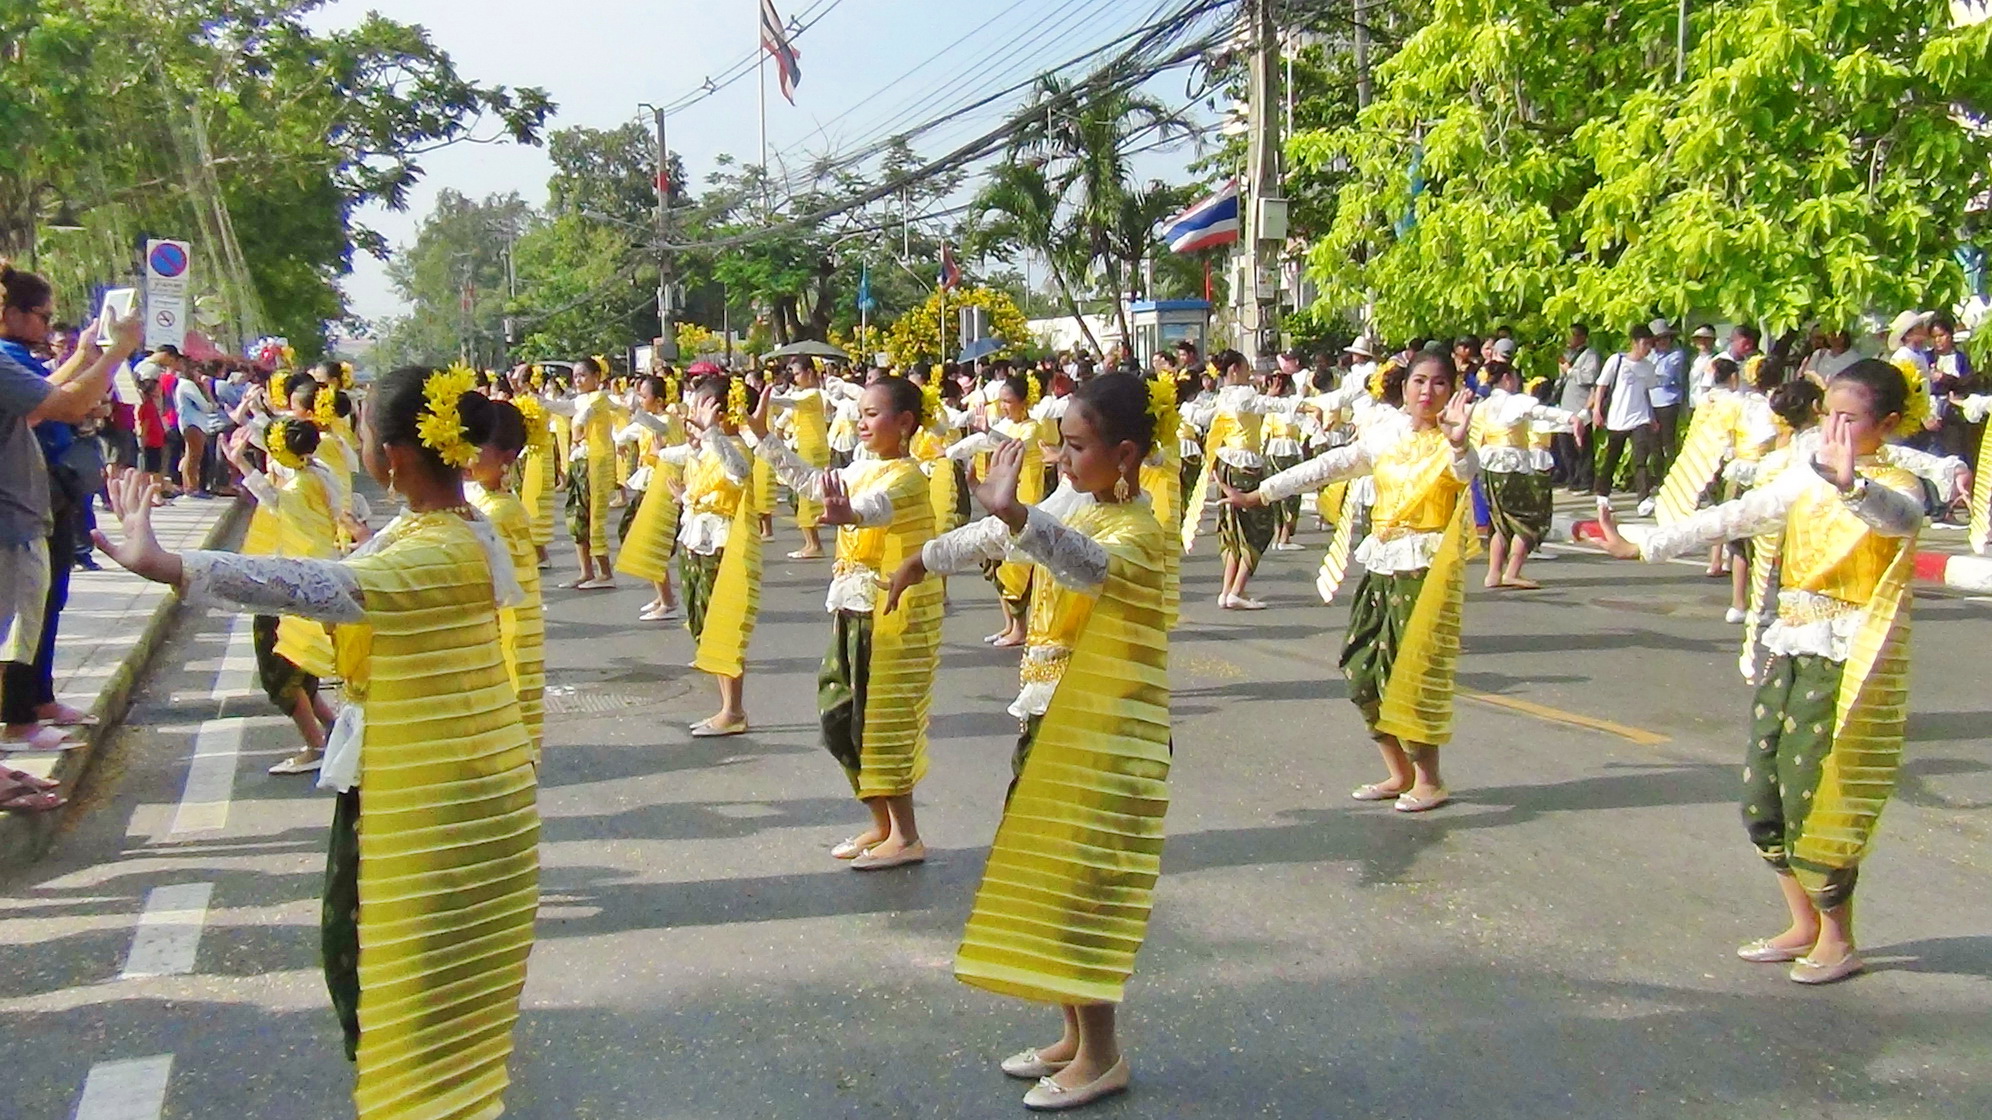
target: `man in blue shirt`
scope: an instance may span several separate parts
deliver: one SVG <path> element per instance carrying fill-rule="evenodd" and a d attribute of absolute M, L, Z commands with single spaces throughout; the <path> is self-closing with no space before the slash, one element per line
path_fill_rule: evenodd
<path fill-rule="evenodd" d="M 1655 339 L 1655 376 L 1649 394 L 1654 419 L 1659 425 L 1650 463 L 1650 477 L 1663 480 L 1677 453 L 1683 405 L 1686 396 L 1689 355 L 1678 343 L 1674 326 L 1662 318 L 1653 320 L 1649 327 Z"/>

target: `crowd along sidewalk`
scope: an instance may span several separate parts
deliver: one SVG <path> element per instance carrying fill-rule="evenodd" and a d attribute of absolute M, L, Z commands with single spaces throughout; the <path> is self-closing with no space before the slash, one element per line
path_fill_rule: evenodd
<path fill-rule="evenodd" d="M 6 766 L 62 781 L 61 795 L 73 798 L 77 785 L 89 769 L 98 749 L 124 716 L 151 657 L 169 633 L 180 606 L 178 596 L 163 586 L 143 580 L 104 560 L 102 571 L 74 570 L 67 605 L 61 616 L 54 673 L 55 691 L 62 702 L 97 715 L 97 726 L 77 729 L 74 737 L 87 739 L 87 745 L 55 754 L 12 754 L 5 759 Z M 228 547 L 248 509 L 236 500 L 183 498 L 154 511 L 152 522 L 163 546 L 175 550 Z M 0 870 L 15 868 L 42 856 L 52 845 L 70 808 L 48 812 L 0 812 Z"/>
<path fill-rule="evenodd" d="M 1917 582 L 1973 594 L 1992 594 L 1992 557 L 1973 554 L 1962 527 L 1930 524 L 1920 535 L 1915 563 L 1915 577 Z M 1559 496 L 1548 539 L 1554 543 L 1595 543 L 1603 540 L 1602 528 L 1592 512 L 1595 508 L 1592 498 Z M 1643 531 L 1641 519 L 1620 516 L 1628 537 L 1635 538 Z M 1631 505 L 1631 499 L 1621 496 L 1614 499 L 1615 513 Z"/>

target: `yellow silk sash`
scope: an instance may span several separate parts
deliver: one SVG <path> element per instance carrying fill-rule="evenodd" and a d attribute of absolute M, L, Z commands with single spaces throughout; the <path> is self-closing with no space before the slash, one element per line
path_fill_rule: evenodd
<path fill-rule="evenodd" d="M 1973 480 L 1968 535 L 1970 546 L 1975 553 L 1984 554 L 1992 544 L 1992 423 L 1988 423 L 1981 438 L 1978 460 L 1979 469 Z"/>
<path fill-rule="evenodd" d="M 1656 512 L 1659 525 L 1670 525 L 1694 514 L 1703 493 L 1719 474 L 1728 437 L 1732 425 L 1728 413 L 1733 410 L 1730 401 L 1707 402 L 1695 410 L 1679 454 L 1667 475 L 1656 499 Z"/>
<path fill-rule="evenodd" d="M 758 615 L 762 569 L 762 545 L 758 522 L 759 512 L 757 486 L 750 483 L 742 489 L 714 585 L 704 628 L 693 665 L 697 669 L 720 676 L 738 677 L 744 674 L 744 658 Z M 756 472 L 768 463 L 756 457 Z"/>
<path fill-rule="evenodd" d="M 1354 541 L 1355 527 L 1361 515 L 1361 491 L 1347 480 L 1329 485 L 1324 492 L 1338 492 L 1340 512 L 1335 523 L 1333 535 L 1317 572 L 1316 589 L 1324 604 L 1331 604 L 1345 577 Z"/>
<path fill-rule="evenodd" d="M 1206 437 L 1201 471 L 1196 484 L 1185 505 L 1181 530 L 1182 550 L 1186 553 L 1192 551 L 1207 501 L 1212 478 L 1218 468 L 1217 450 L 1232 431 L 1239 427 L 1236 418 L 1228 413 L 1218 412 Z"/>
<path fill-rule="evenodd" d="M 1466 490 L 1460 490 L 1450 522 L 1407 624 L 1403 644 L 1392 666 L 1381 700 L 1376 730 L 1408 743 L 1438 746 L 1447 743 L 1452 735 L 1455 669 L 1460 647 L 1465 571 L 1472 513 Z"/>
<path fill-rule="evenodd" d="M 996 836 L 955 963 L 956 978 L 973 986 L 1034 1001 L 1062 1004 L 1119 1003 L 1145 933 L 1161 863 L 1170 761 L 1168 637 L 1164 599 L 1164 557 L 1175 545 L 1140 502 L 1097 506 L 1072 525 L 1105 545 L 1109 558 L 1106 580 L 1042 722 Z"/>
<path fill-rule="evenodd" d="M 860 799 L 910 793 L 927 772 L 927 726 L 934 680 L 938 665 L 944 593 L 940 580 L 927 580 L 907 590 L 893 614 L 884 613 L 884 594 L 876 596 L 857 789 Z M 892 499 L 893 519 L 886 531 L 878 570 L 882 574 L 894 573 L 934 535 L 934 516 L 929 500 L 927 480 L 912 459 L 900 459 L 886 466 L 875 478 Z"/>

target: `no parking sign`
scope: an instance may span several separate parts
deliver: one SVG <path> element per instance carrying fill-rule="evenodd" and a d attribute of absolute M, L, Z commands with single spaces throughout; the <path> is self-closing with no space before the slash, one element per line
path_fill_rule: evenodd
<path fill-rule="evenodd" d="M 190 246 L 187 242 L 155 239 L 146 242 L 143 283 L 144 291 L 145 347 L 152 350 L 164 345 L 183 347 L 187 330 L 188 284 L 191 259 Z"/>

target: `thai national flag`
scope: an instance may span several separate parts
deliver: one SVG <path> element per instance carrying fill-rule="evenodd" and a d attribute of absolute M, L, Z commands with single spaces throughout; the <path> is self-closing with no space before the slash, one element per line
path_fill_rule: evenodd
<path fill-rule="evenodd" d="M 794 91 L 800 82 L 799 53 L 790 40 L 784 24 L 774 8 L 773 0 L 761 0 L 761 31 L 762 45 L 777 65 L 781 93 L 793 106 L 795 102 Z"/>
<path fill-rule="evenodd" d="M 939 281 L 941 289 L 951 291 L 959 287 L 961 280 L 961 271 L 954 258 L 950 247 L 944 243 L 941 247 Z"/>
<path fill-rule="evenodd" d="M 1237 242 L 1240 238 L 1239 182 L 1234 178 L 1214 194 L 1194 204 L 1165 224 L 1163 238 L 1173 252 L 1186 253 Z"/>

